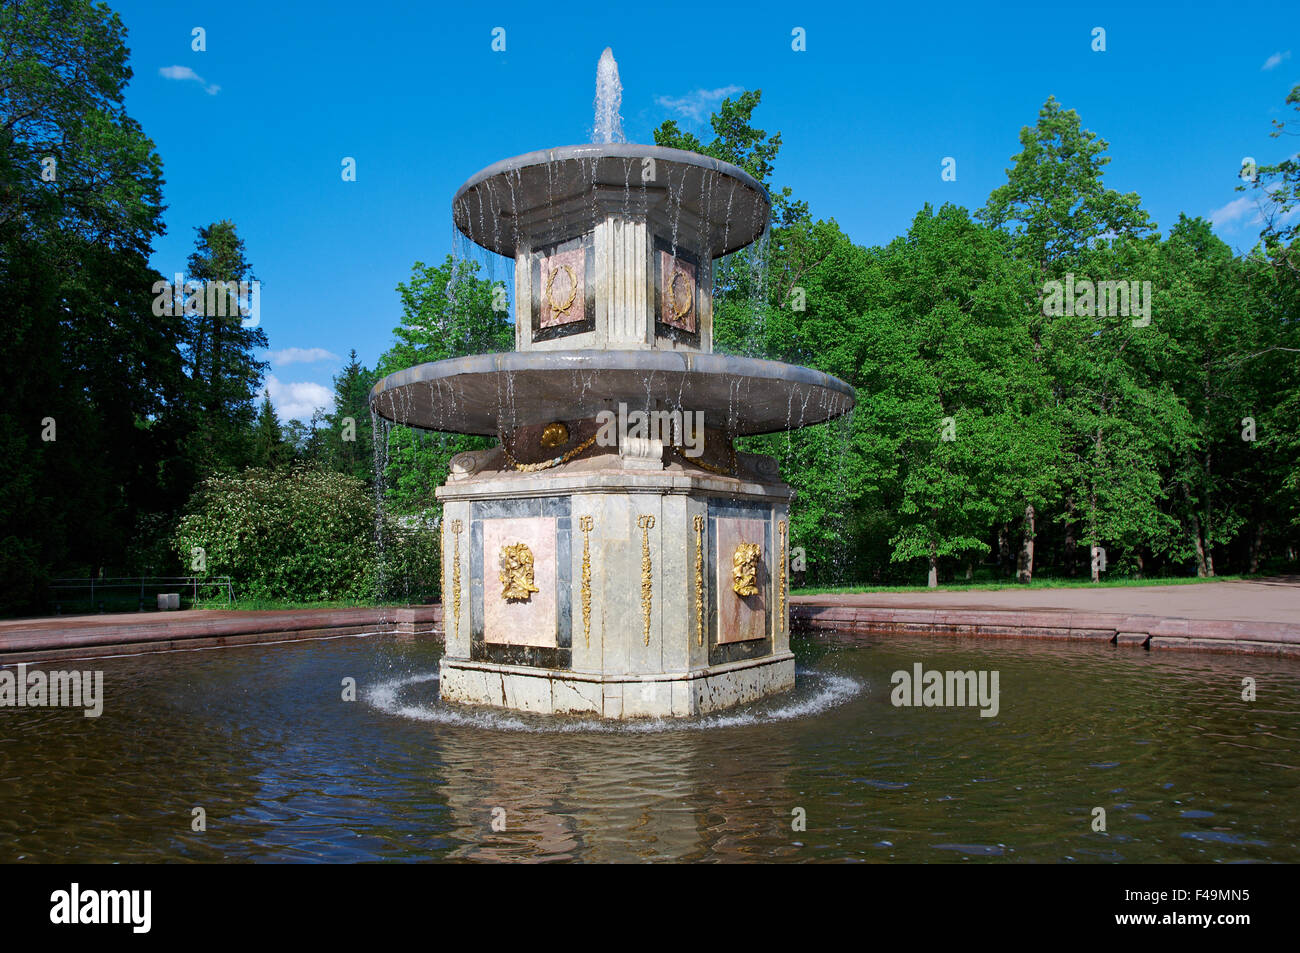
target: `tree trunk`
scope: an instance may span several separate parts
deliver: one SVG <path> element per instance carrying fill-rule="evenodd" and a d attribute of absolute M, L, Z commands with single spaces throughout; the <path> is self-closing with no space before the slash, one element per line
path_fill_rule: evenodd
<path fill-rule="evenodd" d="M 1072 497 L 1066 497 L 1066 520 L 1064 528 L 1064 553 L 1066 565 L 1066 572 L 1069 577 L 1074 577 L 1076 573 L 1077 553 L 1077 542 L 1075 538 L 1075 525 L 1073 517 L 1074 511 L 1074 502 Z"/>
<path fill-rule="evenodd" d="M 938 581 L 937 544 L 932 543 L 930 551 L 929 562 L 929 571 L 927 584 L 929 588 L 937 588 Z"/>
<path fill-rule="evenodd" d="M 1213 560 L 1212 543 L 1214 514 L 1211 475 L 1211 452 L 1207 449 L 1205 453 L 1206 503 L 1205 528 L 1204 540 L 1206 576 L 1211 577 L 1215 575 Z"/>
<path fill-rule="evenodd" d="M 1264 525 L 1262 521 L 1257 523 L 1256 530 L 1250 549 L 1250 568 L 1249 570 L 1252 574 L 1258 572 L 1263 541 Z"/>
<path fill-rule="evenodd" d="M 973 560 L 968 560 L 966 568 L 965 578 L 967 582 L 973 581 Z"/>
<path fill-rule="evenodd" d="M 1190 528 L 1195 550 L 1197 565 L 1197 576 L 1203 578 L 1207 576 L 1207 566 L 1205 549 L 1201 534 L 1199 520 L 1193 511 L 1190 517 L 1191 524 Z"/>
<path fill-rule="evenodd" d="M 1032 583 L 1034 555 L 1035 521 L 1035 511 L 1032 504 L 1028 504 L 1025 510 L 1021 551 L 1018 559 L 1017 576 L 1018 582 L 1025 584 Z"/>
<path fill-rule="evenodd" d="M 1097 494 L 1094 486 L 1090 493 L 1089 508 L 1089 537 L 1091 541 L 1091 576 L 1092 582 L 1096 583 L 1100 581 L 1100 570 L 1099 549 L 1096 520 Z M 1100 444 L 1100 430 L 1097 442 Z"/>
<path fill-rule="evenodd" d="M 1195 550 L 1197 566 L 1197 576 L 1203 578 L 1207 576 L 1207 565 L 1205 547 L 1202 536 L 1200 522 L 1196 510 L 1196 505 L 1191 496 L 1189 487 L 1184 482 L 1183 487 L 1183 493 L 1188 506 L 1189 516 L 1189 531 Z"/>

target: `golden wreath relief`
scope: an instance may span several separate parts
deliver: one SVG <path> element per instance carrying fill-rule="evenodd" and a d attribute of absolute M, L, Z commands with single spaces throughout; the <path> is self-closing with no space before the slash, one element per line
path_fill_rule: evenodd
<path fill-rule="evenodd" d="M 732 571 L 734 592 L 743 597 L 751 596 L 758 593 L 757 580 L 758 565 L 761 553 L 760 544 L 743 542 L 737 546 L 733 556 L 733 564 Z"/>
<path fill-rule="evenodd" d="M 534 558 L 528 546 L 522 542 L 502 547 L 500 558 L 501 571 L 499 577 L 504 588 L 502 596 L 505 601 L 529 600 L 532 593 L 540 591 L 534 584 Z"/>

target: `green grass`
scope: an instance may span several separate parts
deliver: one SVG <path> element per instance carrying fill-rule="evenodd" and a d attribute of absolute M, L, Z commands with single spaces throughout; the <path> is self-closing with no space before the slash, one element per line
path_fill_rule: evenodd
<path fill-rule="evenodd" d="M 229 603 L 223 598 L 219 599 L 203 600 L 182 607 L 209 610 L 260 611 L 302 609 L 359 608 L 399 608 L 408 607 L 409 603 L 376 603 L 372 601 L 340 600 L 300 601 L 281 599 L 238 598 Z"/>
<path fill-rule="evenodd" d="M 1139 579 L 1127 578 L 1106 579 L 1095 584 L 1088 579 L 1051 578 L 1037 579 L 1027 585 L 1012 581 L 978 581 L 967 583 L 944 584 L 932 589 L 923 585 L 897 586 L 876 586 L 854 585 L 842 587 L 808 587 L 791 589 L 791 595 L 837 594 L 841 593 L 944 592 L 1075 588 L 1083 589 L 1152 586 L 1194 585 L 1253 578 L 1245 575 L 1224 575 L 1210 578 L 1186 577 L 1144 578 Z"/>

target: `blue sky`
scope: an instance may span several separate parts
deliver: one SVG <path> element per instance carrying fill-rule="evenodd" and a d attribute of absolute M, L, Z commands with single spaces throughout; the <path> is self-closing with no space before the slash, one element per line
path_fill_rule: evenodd
<path fill-rule="evenodd" d="M 152 263 L 166 276 L 183 269 L 197 226 L 228 217 L 236 222 L 262 287 L 261 322 L 271 342 L 269 386 L 281 417 L 305 417 L 326 395 L 350 348 L 373 367 L 401 316 L 395 288 L 417 260 L 439 263 L 452 248 L 450 201 L 457 187 L 480 168 L 518 153 L 590 140 L 596 65 L 603 47 L 611 46 L 620 66 L 626 139 L 648 143 L 657 124 L 670 117 L 708 141 L 707 117 L 725 89 L 763 89 L 755 125 L 784 135 L 774 184 L 791 186 L 819 218 L 833 218 L 860 244 L 881 244 L 902 233 L 925 201 L 979 207 L 1004 177 L 1021 127 L 1032 123 L 1050 93 L 1110 143 L 1109 187 L 1137 193 L 1164 233 L 1182 212 L 1214 218 L 1218 235 L 1240 250 L 1254 244 L 1253 207 L 1233 190 L 1243 156 L 1272 163 L 1296 143 L 1269 138 L 1270 119 L 1286 117 L 1285 96 L 1300 80 L 1300 4 L 1271 4 L 1261 17 L 1209 3 L 1016 5 L 712 3 L 424 4 L 417 3 L 117 2 L 133 56 L 127 107 L 157 144 L 165 166 L 168 234 L 158 241 Z M 957 159 L 957 181 L 939 178 L 944 156 Z M 344 156 L 357 159 L 357 181 L 341 180 Z M 506 52 L 491 50 L 493 28 L 506 28 Z M 206 30 L 206 52 L 191 50 L 192 28 Z M 1092 51 L 1092 30 L 1106 29 L 1106 52 Z M 793 28 L 806 30 L 807 50 L 791 50 Z"/>

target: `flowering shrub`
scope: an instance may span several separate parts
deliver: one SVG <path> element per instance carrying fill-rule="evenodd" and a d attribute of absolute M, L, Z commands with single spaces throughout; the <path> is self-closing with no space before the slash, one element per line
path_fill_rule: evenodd
<path fill-rule="evenodd" d="M 376 528 L 376 507 L 372 492 L 358 479 L 334 472 L 297 467 L 274 469 L 254 469 L 208 478 L 194 493 L 172 541 L 188 572 L 232 577 L 238 597 L 301 600 L 371 600 L 391 593 L 379 591 L 379 580 L 397 596 L 421 601 L 437 597 L 436 530 L 418 534 L 390 531 L 385 533 L 385 567 L 381 573 Z"/>

